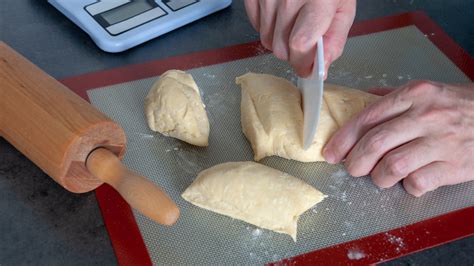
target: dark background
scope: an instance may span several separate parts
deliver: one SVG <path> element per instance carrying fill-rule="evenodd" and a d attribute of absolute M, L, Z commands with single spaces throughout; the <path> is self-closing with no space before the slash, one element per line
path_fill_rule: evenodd
<path fill-rule="evenodd" d="M 53 265 L 116 264 L 116 259 L 97 204 L 94 193 L 72 194 L 63 189 L 0 137 L 0 265 L 46 264 Z M 86 34 L 44 0 L 0 0 L 0 40 L 5 42 L 57 79 L 193 52 L 211 49 L 258 40 L 258 35 L 248 22 L 242 0 L 234 0 L 231 7 L 120 54 L 110 54 L 99 50 Z M 445 31 L 472 56 L 474 52 L 474 1 L 410 0 L 358 0 L 356 21 L 418 10 L 424 11 Z M 437 264 L 474 265 L 474 237 L 470 237 L 395 260 L 387 264 Z"/>

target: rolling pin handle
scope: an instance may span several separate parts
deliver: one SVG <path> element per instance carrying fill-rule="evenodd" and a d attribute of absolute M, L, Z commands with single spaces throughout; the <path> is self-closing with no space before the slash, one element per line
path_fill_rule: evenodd
<path fill-rule="evenodd" d="M 86 162 L 86 167 L 94 176 L 115 188 L 125 200 L 129 203 L 131 207 L 137 210 L 147 217 L 158 223 L 165 225 L 171 225 L 175 223 L 179 216 L 179 210 L 175 203 L 170 199 L 166 193 L 150 181 L 143 177 L 126 168 L 117 157 L 117 156 L 110 151 L 104 148 L 99 148 L 92 151 L 89 155 Z"/>

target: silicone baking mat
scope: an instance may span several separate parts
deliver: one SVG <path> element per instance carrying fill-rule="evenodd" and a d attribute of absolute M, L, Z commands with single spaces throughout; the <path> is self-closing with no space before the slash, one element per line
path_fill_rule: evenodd
<path fill-rule="evenodd" d="M 321 203 L 301 216 L 298 226 L 298 242 L 294 242 L 290 237 L 259 228 L 194 206 L 182 199 L 180 195 L 200 171 L 222 162 L 252 160 L 251 148 L 240 130 L 240 89 L 235 83 L 234 78 L 249 71 L 272 74 L 294 80 L 295 76 L 288 65 L 269 54 L 258 45 L 252 44 L 231 48 L 241 52 L 226 57 L 223 50 L 188 56 L 188 66 L 181 65 L 184 58 L 162 62 L 161 68 L 153 71 L 146 66 L 135 66 L 127 72 L 131 77 L 107 86 L 88 87 L 87 95 L 92 104 L 123 126 L 128 138 L 127 152 L 123 160 L 126 165 L 163 187 L 177 203 L 181 210 L 181 217 L 174 227 L 161 227 L 134 211 L 132 215 L 127 207 L 112 214 L 103 209 L 112 208 L 111 201 L 100 197 L 115 197 L 112 191 L 102 187 L 103 196 L 98 196 L 114 246 L 127 245 L 136 251 L 129 252 L 123 247 L 115 250 L 121 264 L 151 261 L 156 264 L 260 264 L 278 261 L 317 250 L 328 251 L 337 244 L 347 243 L 335 249 L 333 259 L 362 263 L 382 261 L 445 241 L 441 238 L 431 242 L 434 227 L 415 230 L 412 224 L 435 217 L 432 221 L 447 221 L 449 217 L 442 219 L 439 215 L 461 213 L 471 210 L 468 223 L 474 222 L 472 214 L 474 182 L 439 189 L 420 198 L 410 197 L 400 185 L 384 190 L 377 189 L 368 177 L 360 178 L 350 177 L 341 165 L 331 165 L 324 163 L 301 163 L 276 157 L 265 158 L 262 163 L 299 177 L 329 196 Z M 343 57 L 331 66 L 327 82 L 363 89 L 384 86 L 397 86 L 413 79 L 427 79 L 445 82 L 469 82 L 470 78 L 431 41 L 439 31 L 424 32 L 414 25 L 404 25 L 385 30 L 380 29 L 368 34 L 360 34 L 349 39 Z M 169 68 L 181 68 L 192 74 L 201 91 L 211 125 L 210 144 L 208 148 L 198 148 L 148 130 L 143 111 L 143 101 L 149 89 L 160 73 Z M 325 258 L 323 252 L 316 251 L 305 256 L 296 257 L 294 261 L 307 261 Z M 111 228 L 120 228 L 131 232 L 122 232 L 129 237 L 116 237 Z M 142 237 L 146 251 L 137 251 L 132 243 L 143 246 L 137 235 Z M 215 54 L 214 62 L 203 63 L 204 57 Z M 472 228 L 466 232 L 450 239 L 473 233 Z M 148 254 L 150 258 L 136 258 Z M 102 73 L 101 77 L 106 78 L 108 73 Z"/>

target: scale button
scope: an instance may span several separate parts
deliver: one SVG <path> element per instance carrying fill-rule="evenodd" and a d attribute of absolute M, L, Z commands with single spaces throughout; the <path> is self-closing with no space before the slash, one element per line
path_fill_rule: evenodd
<path fill-rule="evenodd" d="M 127 0 L 109 0 L 107 1 L 99 1 L 93 4 L 91 4 L 85 7 L 88 12 L 93 16 L 118 7 L 129 3 L 131 1 Z"/>
<path fill-rule="evenodd" d="M 191 5 L 199 2 L 199 0 L 162 0 L 163 3 L 169 8 L 173 11 L 177 11 L 181 9 Z"/>

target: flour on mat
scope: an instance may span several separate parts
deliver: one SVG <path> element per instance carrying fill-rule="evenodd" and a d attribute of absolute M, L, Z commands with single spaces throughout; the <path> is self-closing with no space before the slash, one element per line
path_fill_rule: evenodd
<path fill-rule="evenodd" d="M 343 169 L 339 169 L 339 170 L 331 174 L 331 178 L 346 179 L 348 179 L 350 176 L 348 172 Z"/>
<path fill-rule="evenodd" d="M 272 234 L 264 234 L 265 230 L 254 226 L 247 225 L 243 227 L 247 233 L 246 235 L 250 238 L 250 241 L 242 241 L 243 248 L 249 251 L 249 256 L 253 264 L 262 264 L 266 261 L 271 261 L 276 262 L 281 259 L 291 255 L 287 253 L 283 254 L 277 254 L 275 248 L 271 240 L 273 236 Z"/>
<path fill-rule="evenodd" d="M 203 170 L 203 167 L 199 164 L 201 155 L 196 151 L 191 151 L 181 150 L 174 148 L 175 151 L 179 150 L 177 154 L 178 159 L 176 160 L 181 169 L 185 171 L 185 172 L 194 176 L 197 176 L 198 173 Z"/>
<path fill-rule="evenodd" d="M 203 76 L 209 78 L 214 79 L 216 76 L 217 75 L 206 73 L 204 73 Z"/>
<path fill-rule="evenodd" d="M 386 79 L 379 79 L 379 84 L 384 87 L 388 87 L 389 86 Z"/>
<path fill-rule="evenodd" d="M 257 228 L 253 230 L 251 234 L 253 235 L 251 236 L 255 238 L 261 236 L 262 232 L 262 230 L 258 228 Z"/>
<path fill-rule="evenodd" d="M 138 135 L 139 138 L 154 138 L 155 136 L 150 134 L 140 133 L 137 132 L 133 134 Z"/>
<path fill-rule="evenodd" d="M 334 185 L 330 185 L 328 186 L 331 191 L 330 196 L 344 202 L 347 202 L 348 197 L 346 189 L 342 189 L 343 184 L 344 185 L 345 181 L 349 181 L 350 177 L 349 173 L 343 169 L 340 169 L 335 172 L 332 173 L 330 177 L 331 178 Z"/>
<path fill-rule="evenodd" d="M 398 252 L 401 249 L 405 248 L 405 244 L 402 237 L 398 237 L 389 233 L 385 233 L 385 237 L 386 236 L 388 241 L 392 244 L 393 244 L 397 246 L 396 249 Z"/>
<path fill-rule="evenodd" d="M 358 260 L 363 258 L 367 255 L 364 252 L 358 249 L 350 249 L 349 251 L 348 249 L 347 257 L 351 260 Z"/>

